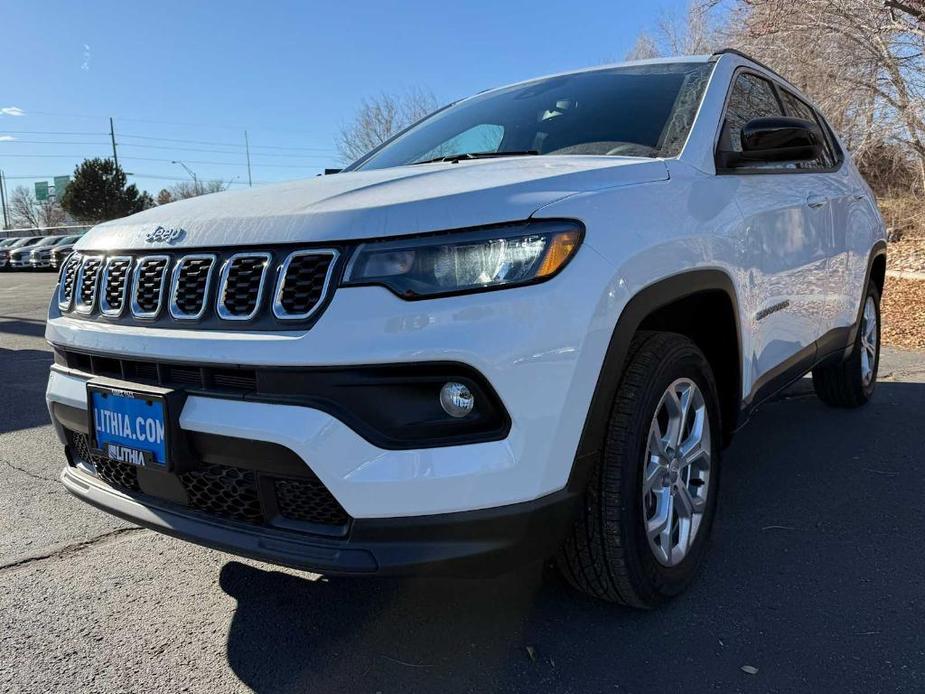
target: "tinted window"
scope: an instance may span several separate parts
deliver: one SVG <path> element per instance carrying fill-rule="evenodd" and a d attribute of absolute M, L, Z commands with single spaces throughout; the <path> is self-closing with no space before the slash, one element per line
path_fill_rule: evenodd
<path fill-rule="evenodd" d="M 836 164 L 837 159 L 834 153 L 832 144 L 823 125 L 812 108 L 800 99 L 788 91 L 781 89 L 782 97 L 789 116 L 806 120 L 814 123 L 819 127 L 823 137 L 824 146 L 822 155 L 819 159 L 812 161 L 795 163 L 796 168 L 830 168 Z"/>
<path fill-rule="evenodd" d="M 648 157 L 676 155 L 684 144 L 714 63 L 698 62 L 619 67 L 548 78 L 488 92 L 462 101 L 432 115 L 358 165 L 362 169 L 373 169 L 417 163 L 440 156 L 480 152 L 511 152 L 532 150 L 542 154 L 618 155 Z"/>
<path fill-rule="evenodd" d="M 728 101 L 723 136 L 724 141 L 721 149 L 742 152 L 741 131 L 746 122 L 758 118 L 784 116 L 781 106 L 769 81 L 749 73 L 743 73 L 737 77 Z"/>

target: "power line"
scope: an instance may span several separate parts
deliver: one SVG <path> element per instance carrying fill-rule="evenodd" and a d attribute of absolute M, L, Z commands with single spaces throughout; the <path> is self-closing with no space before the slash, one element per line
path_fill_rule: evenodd
<path fill-rule="evenodd" d="M 218 146 L 245 149 L 245 145 L 236 143 L 172 138 L 168 138 L 127 134 L 120 134 L 120 138 L 130 138 L 155 141 L 174 142 L 186 144 L 197 144 Z M 271 149 L 296 150 L 326 152 L 333 152 L 337 151 L 331 148 L 270 145 L 251 145 L 251 149 Z"/>
<path fill-rule="evenodd" d="M 245 153 L 244 149 L 237 151 L 233 151 L 208 148 L 193 148 L 135 143 L 126 143 L 119 141 L 118 147 L 126 147 L 161 150 L 239 155 Z M 104 146 L 109 147 L 111 142 L 51 140 L 22 140 L 0 141 L 0 146 L 10 144 L 74 145 Z M 302 159 L 328 159 L 329 155 L 317 154 L 290 154 L 278 152 L 257 152 L 262 157 L 280 157 Z M 126 136 L 120 135 L 120 140 Z"/>
<path fill-rule="evenodd" d="M 88 157 L 83 154 L 26 154 L 14 153 L 2 155 L 11 158 L 40 158 L 83 159 Z M 317 163 L 293 164 L 279 164 L 263 162 L 252 162 L 256 166 L 275 168 L 286 168 L 301 169 L 317 167 Z M 185 160 L 191 164 L 226 166 L 238 167 L 247 165 L 243 162 L 200 160 Z M 123 156 L 123 160 L 173 163 L 173 159 L 147 157 Z"/>

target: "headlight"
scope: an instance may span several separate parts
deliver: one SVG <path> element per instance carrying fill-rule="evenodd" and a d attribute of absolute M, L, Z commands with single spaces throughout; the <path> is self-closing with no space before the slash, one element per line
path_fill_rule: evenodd
<path fill-rule="evenodd" d="M 404 298 L 413 299 L 515 286 L 543 281 L 554 276 L 568 263 L 580 244 L 584 229 L 578 222 L 554 220 L 533 222 L 478 230 L 362 244 L 355 251 L 342 280 L 343 286 L 382 285 Z"/>

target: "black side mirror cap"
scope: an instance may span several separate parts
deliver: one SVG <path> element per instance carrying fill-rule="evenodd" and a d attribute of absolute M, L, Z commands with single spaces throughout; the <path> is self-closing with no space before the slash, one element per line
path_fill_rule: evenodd
<path fill-rule="evenodd" d="M 738 166 L 746 166 L 750 163 L 763 163 L 813 161 L 821 157 L 823 150 L 823 136 L 817 124 L 803 119 L 787 117 L 771 117 L 749 120 L 740 132 L 742 151 L 719 150 L 717 165 L 721 168 L 732 168 Z"/>

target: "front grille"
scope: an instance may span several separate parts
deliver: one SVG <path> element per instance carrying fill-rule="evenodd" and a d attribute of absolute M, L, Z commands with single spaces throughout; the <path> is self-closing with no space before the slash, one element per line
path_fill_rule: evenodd
<path fill-rule="evenodd" d="M 264 278 L 270 258 L 268 253 L 258 254 L 237 254 L 228 260 L 222 274 L 220 293 L 219 315 L 223 318 L 231 320 L 248 320 L 257 313 L 262 295 Z"/>
<path fill-rule="evenodd" d="M 94 256 L 73 254 L 76 265 L 64 262 L 57 304 L 63 312 L 74 312 L 74 317 L 93 320 L 101 316 L 106 320 L 184 329 L 240 330 L 240 321 L 246 321 L 254 330 L 279 330 L 310 327 L 324 309 L 334 290 L 342 251 L 334 248 L 279 249 L 229 253 L 219 251 L 183 253 L 169 251 L 156 255 L 134 255 L 123 253 Z M 81 263 L 88 266 L 83 275 L 80 270 Z"/>
<path fill-rule="evenodd" d="M 121 256 L 108 258 L 104 267 L 102 280 L 103 288 L 101 296 L 101 310 L 104 314 L 117 316 L 121 314 L 124 308 L 131 258 Z"/>
<path fill-rule="evenodd" d="M 324 297 L 337 255 L 337 251 L 324 251 L 308 251 L 293 253 L 286 261 L 281 271 L 281 277 L 274 305 L 274 312 L 278 319 L 305 319 L 314 312 Z"/>
<path fill-rule="evenodd" d="M 216 257 L 212 255 L 197 255 L 181 258 L 175 267 L 173 276 L 170 303 L 170 313 L 174 318 L 183 319 L 196 319 L 203 315 L 206 307 L 206 301 L 212 272 Z"/>
<path fill-rule="evenodd" d="M 59 308 L 66 310 L 70 308 L 73 298 L 77 275 L 80 263 L 80 257 L 75 255 L 71 255 L 66 262 L 61 272 L 59 292 Z"/>
<path fill-rule="evenodd" d="M 348 515 L 320 480 L 316 478 L 307 480 L 284 479 L 276 480 L 274 484 L 280 515 L 287 519 L 334 526 L 344 525 L 348 520 Z"/>
<path fill-rule="evenodd" d="M 98 284 L 100 271 L 103 263 L 103 256 L 84 256 L 78 275 L 76 289 L 77 295 L 76 302 L 78 311 L 83 312 L 90 312 L 93 310 Z"/>
<path fill-rule="evenodd" d="M 256 476 L 254 471 L 233 467 L 209 464 L 203 464 L 201 469 L 180 474 L 179 477 L 188 494 L 190 506 L 201 511 L 230 519 L 259 524 L 263 519 L 260 501 L 257 493 Z"/>

